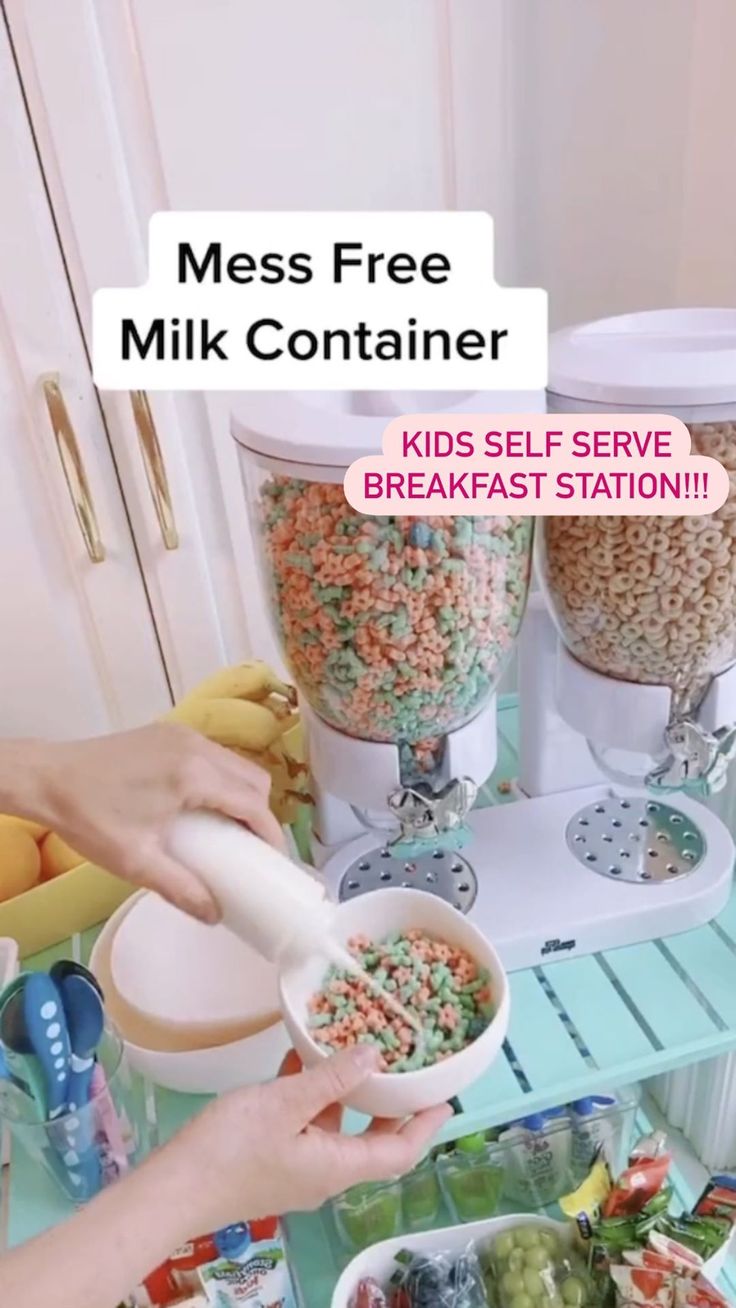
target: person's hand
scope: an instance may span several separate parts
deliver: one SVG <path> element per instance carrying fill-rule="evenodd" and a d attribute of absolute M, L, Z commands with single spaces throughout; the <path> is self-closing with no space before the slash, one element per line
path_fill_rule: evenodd
<path fill-rule="evenodd" d="M 219 911 L 211 895 L 197 877 L 167 853 L 165 838 L 170 821 L 184 810 L 211 809 L 246 824 L 256 834 L 277 847 L 284 848 L 283 832 L 268 806 L 270 778 L 266 771 L 185 727 L 172 724 L 157 724 L 137 730 L 92 740 L 44 745 L 40 755 L 41 780 L 32 816 L 43 821 L 84 857 L 134 884 L 150 888 L 189 913 L 208 922 L 218 921 Z"/>
<path fill-rule="evenodd" d="M 201 1230 L 215 1230 L 238 1221 L 279 1215 L 291 1211 L 310 1211 L 357 1183 L 386 1180 L 405 1174 L 418 1163 L 440 1128 L 453 1113 L 447 1104 L 428 1110 L 405 1121 L 374 1121 L 364 1133 L 354 1136 L 338 1134 L 342 1111 L 339 1103 L 377 1069 L 377 1051 L 363 1044 L 325 1059 L 318 1067 L 303 1071 L 294 1054 L 287 1059 L 279 1081 L 233 1092 L 212 1103 L 166 1147 L 171 1165 L 182 1169 L 181 1183 L 192 1197 L 194 1226 Z"/>

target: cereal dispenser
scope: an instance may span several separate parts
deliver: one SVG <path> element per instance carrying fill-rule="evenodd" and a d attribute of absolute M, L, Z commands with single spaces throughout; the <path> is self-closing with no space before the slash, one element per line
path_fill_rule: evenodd
<path fill-rule="evenodd" d="M 478 790 L 493 770 L 496 754 L 494 690 L 511 653 L 524 611 L 530 577 L 533 520 L 527 517 L 365 517 L 347 504 L 342 485 L 346 468 L 355 458 L 378 451 L 388 418 L 406 412 L 544 411 L 544 396 L 439 395 L 269 394 L 242 395 L 231 428 L 238 444 L 260 562 L 281 646 L 301 696 L 315 801 L 314 856 L 335 891 L 343 900 L 380 886 L 415 885 L 441 895 L 466 912 L 478 901 L 477 843 L 467 825 Z"/>
<path fill-rule="evenodd" d="M 718 459 L 729 471 L 732 495 L 719 511 L 703 517 L 550 517 L 538 525 L 536 566 L 546 605 L 534 597 L 520 650 L 521 787 L 535 804 L 552 795 L 559 804 L 565 842 L 577 866 L 589 874 L 569 884 L 595 900 L 610 925 L 607 944 L 628 943 L 700 925 L 721 910 L 728 896 L 734 853 L 731 839 L 710 798 L 724 790 L 736 740 L 736 310 L 680 310 L 633 314 L 560 331 L 550 339 L 550 412 L 661 412 L 680 418 L 690 430 L 693 451 Z"/>
<path fill-rule="evenodd" d="M 736 496 L 709 519 L 557 518 L 537 525 L 537 562 L 544 595 L 531 596 L 519 642 L 520 772 L 517 803 L 480 807 L 473 802 L 496 763 L 494 692 L 519 632 L 529 585 L 533 520 L 525 517 L 361 517 L 346 504 L 341 483 L 351 461 L 379 449 L 387 418 L 409 412 L 527 413 L 547 407 L 541 397 L 323 394 L 242 395 L 233 420 L 265 582 L 282 647 L 301 696 L 316 805 L 314 855 L 333 895 L 344 900 L 383 886 L 415 886 L 448 898 L 492 939 L 507 970 L 651 939 L 707 922 L 724 907 L 730 888 L 735 844 L 706 796 L 724 782 L 736 732 Z M 552 340 L 550 408 L 560 411 L 672 412 L 685 419 L 699 448 L 736 468 L 736 314 L 712 313 L 641 315 L 560 334 Z"/>

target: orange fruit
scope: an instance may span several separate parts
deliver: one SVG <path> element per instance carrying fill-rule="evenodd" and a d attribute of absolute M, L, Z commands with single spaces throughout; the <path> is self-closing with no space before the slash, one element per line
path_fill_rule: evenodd
<path fill-rule="evenodd" d="M 49 832 L 40 843 L 41 876 L 44 881 L 50 880 L 67 872 L 84 862 L 83 856 L 75 851 L 54 832 Z"/>
<path fill-rule="evenodd" d="M 8 815 L 0 815 L 0 830 L 10 825 L 24 831 L 31 836 L 34 841 L 40 841 L 47 833 L 49 829 L 40 824 L 24 818 Z"/>
<path fill-rule="evenodd" d="M 41 859 L 38 847 L 29 833 L 21 827 L 4 824 L 0 827 L 0 901 L 9 900 L 31 889 L 38 883 L 41 871 Z"/>

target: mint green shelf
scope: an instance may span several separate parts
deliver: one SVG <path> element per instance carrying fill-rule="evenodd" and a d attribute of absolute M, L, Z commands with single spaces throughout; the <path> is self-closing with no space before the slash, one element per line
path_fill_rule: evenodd
<path fill-rule="evenodd" d="M 511 975 L 511 1021 L 504 1054 L 481 1080 L 462 1095 L 463 1115 L 454 1119 L 444 1131 L 445 1138 L 502 1123 L 552 1105 L 567 1102 L 598 1090 L 621 1087 L 736 1048 L 736 897 L 735 893 L 717 922 L 682 935 L 529 969 Z M 502 706 L 499 715 L 499 765 L 484 794 L 485 803 L 512 802 L 504 784 L 516 774 L 516 709 L 513 701 Z"/>
<path fill-rule="evenodd" d="M 442 1138 L 449 1139 L 607 1088 L 617 1088 L 736 1049 L 736 898 L 735 894 L 717 922 L 679 936 L 531 969 L 511 976 L 512 1017 L 504 1056 L 462 1098 L 463 1112 L 446 1127 Z M 14 1244 L 60 1220 L 68 1210 L 19 1152 L 12 1162 L 8 1218 L 8 1242 Z M 336 1273 L 320 1218 L 297 1218 L 290 1222 L 293 1254 L 306 1308 L 327 1308 Z M 504 783 L 515 776 L 517 759 L 516 704 L 509 699 L 499 711 L 499 764 L 483 795 L 486 803 L 512 802 Z M 149 1094 L 154 1137 L 164 1139 L 194 1112 L 201 1101 L 160 1091 Z M 33 961 L 45 967 L 56 956 L 70 956 L 72 941 Z M 91 949 L 92 933 L 75 943 L 83 960 Z M 352 1118 L 349 1129 L 360 1129 L 360 1119 Z"/>
<path fill-rule="evenodd" d="M 290 1217 L 287 1223 L 288 1247 L 300 1308 L 328 1308 L 333 1290 L 339 1275 L 352 1256 L 338 1249 L 337 1242 L 330 1234 L 329 1219 L 321 1213 L 308 1217 Z M 702 1191 L 693 1187 L 681 1169 L 675 1163 L 670 1171 L 670 1180 L 675 1193 L 673 1211 L 690 1211 Z M 644 1104 L 637 1113 L 636 1136 L 640 1138 L 650 1132 L 658 1123 L 649 1114 L 648 1106 Z M 736 1276 L 732 1265 L 721 1278 L 720 1287 L 731 1303 L 736 1303 Z M 547 1210 L 549 1216 L 560 1219 L 560 1211 L 554 1207 Z M 406 1245 L 411 1249 L 412 1235 L 405 1235 Z"/>

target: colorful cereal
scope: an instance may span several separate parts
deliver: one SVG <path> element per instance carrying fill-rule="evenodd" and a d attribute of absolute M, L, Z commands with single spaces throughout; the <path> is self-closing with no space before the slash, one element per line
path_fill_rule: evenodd
<path fill-rule="evenodd" d="M 395 1072 L 415 1071 L 446 1058 L 470 1044 L 487 1028 L 493 1015 L 489 976 L 468 953 L 437 940 L 414 928 L 376 944 L 361 936 L 349 941 L 350 952 L 366 976 L 332 967 L 320 992 L 310 1000 L 310 1027 L 314 1040 L 335 1050 L 361 1043 L 375 1044 L 381 1051 L 383 1070 Z M 379 987 L 404 1007 L 404 1017 L 379 993 Z"/>
<path fill-rule="evenodd" d="M 280 632 L 293 675 L 317 713 L 336 728 L 363 739 L 405 743 L 420 770 L 433 766 L 440 737 L 474 717 L 495 688 L 523 617 L 530 575 L 532 519 L 517 517 L 364 517 L 349 508 L 341 486 L 273 475 L 260 490 L 263 542 Z"/>

